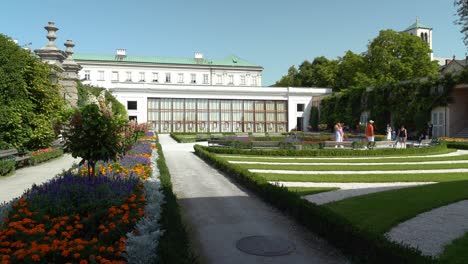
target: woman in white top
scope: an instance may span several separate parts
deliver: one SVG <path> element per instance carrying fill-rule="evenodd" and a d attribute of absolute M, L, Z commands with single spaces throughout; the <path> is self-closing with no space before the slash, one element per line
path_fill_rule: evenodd
<path fill-rule="evenodd" d="M 392 129 L 390 125 L 388 123 L 387 126 L 386 130 L 387 134 L 387 140 L 390 141 L 392 140 Z"/>

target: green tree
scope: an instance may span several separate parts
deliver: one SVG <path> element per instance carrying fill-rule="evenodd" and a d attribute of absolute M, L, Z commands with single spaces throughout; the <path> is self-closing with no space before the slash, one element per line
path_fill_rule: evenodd
<path fill-rule="evenodd" d="M 65 103 L 60 94 L 60 85 L 52 85 L 49 80 L 49 75 L 53 72 L 52 68 L 35 57 L 29 52 L 16 45 L 10 38 L 0 34 L 0 148 L 3 148 L 12 146 L 21 149 L 35 149 L 48 146 L 54 140 L 54 133 L 52 125 L 58 117 L 60 112 L 64 109 Z"/>
<path fill-rule="evenodd" d="M 382 30 L 377 37 L 370 42 L 367 50 L 364 55 L 368 68 L 367 76 L 374 80 L 374 85 L 390 83 L 400 81 L 412 80 L 425 77 L 434 76 L 438 73 L 438 67 L 437 62 L 431 62 L 430 55 L 431 51 L 429 45 L 420 38 L 403 32 L 397 32 L 393 30 Z"/>
<path fill-rule="evenodd" d="M 85 106 L 90 100 L 90 97 L 98 97 L 101 93 L 101 92 L 105 90 L 105 101 L 106 105 L 111 104 L 113 114 L 115 118 L 124 120 L 128 120 L 127 112 L 125 106 L 118 101 L 112 94 L 103 88 L 90 86 L 91 85 L 85 85 L 79 82 L 77 86 L 78 94 L 78 106 L 81 107 Z"/>
<path fill-rule="evenodd" d="M 112 112 L 101 108 L 95 104 L 89 104 L 80 109 L 76 109 L 72 117 L 70 124 L 69 129 L 65 134 L 66 141 L 65 146 L 66 150 L 71 151 L 73 157 L 80 157 L 83 159 L 80 163 L 81 166 L 86 160 L 88 168 L 88 177 L 95 176 L 95 166 L 98 160 L 106 161 L 111 160 L 115 160 L 120 149 L 121 133 L 121 122 L 113 118 Z"/>
<path fill-rule="evenodd" d="M 463 35 L 463 39 L 465 46 L 467 46 L 468 48 L 468 1 L 466 0 L 455 0 L 454 3 L 457 9 L 457 14 L 459 18 L 454 22 L 462 27 L 460 31 Z"/>

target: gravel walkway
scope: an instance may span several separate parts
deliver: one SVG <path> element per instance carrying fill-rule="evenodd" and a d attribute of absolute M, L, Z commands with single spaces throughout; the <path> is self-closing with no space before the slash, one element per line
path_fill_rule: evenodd
<path fill-rule="evenodd" d="M 78 163 L 79 159 L 75 159 L 69 154 L 65 154 L 63 157 L 42 163 L 36 166 L 27 167 L 16 170 L 15 174 L 5 177 L 0 177 L 0 203 L 9 201 L 14 198 L 18 197 L 23 194 L 24 191 L 28 189 L 34 184 L 38 185 L 47 181 L 63 171 L 69 169 L 75 162 Z"/>
<path fill-rule="evenodd" d="M 443 173 L 464 173 L 468 172 L 468 169 L 444 169 L 422 170 L 390 170 L 368 171 L 308 171 L 286 170 L 273 170 L 253 169 L 249 169 L 250 172 L 258 173 L 279 174 L 301 174 L 305 175 L 316 174 L 314 175 L 322 174 L 345 175 L 351 175 L 351 174 L 355 175 L 360 174 L 360 175 L 375 174 L 420 174 Z"/>
<path fill-rule="evenodd" d="M 192 233 L 192 239 L 195 249 L 200 255 L 202 263 L 211 263 L 235 264 L 262 263 L 347 263 L 346 259 L 335 249 L 327 243 L 262 201 L 253 194 L 245 190 L 211 167 L 193 154 L 193 144 L 178 144 L 167 135 L 158 135 L 172 176 L 173 185 Z M 236 248 L 236 242 L 242 238 L 257 235 L 266 235 L 277 236 L 295 243 L 295 250 L 288 255 L 275 257 L 266 257 L 249 255 L 240 251 Z"/>
<path fill-rule="evenodd" d="M 450 160 L 448 161 L 436 161 L 414 162 L 401 162 L 367 163 L 357 162 L 359 163 L 346 163 L 342 162 L 340 163 L 317 163 L 313 162 L 309 163 L 303 162 L 305 163 L 295 162 L 262 162 L 240 161 L 228 161 L 229 163 L 236 164 L 248 164 L 271 165 L 301 165 L 305 166 L 312 165 L 328 165 L 333 166 L 331 165 L 344 166 L 366 166 L 389 165 L 408 165 L 441 164 L 464 164 L 468 163 L 468 160 Z"/>
<path fill-rule="evenodd" d="M 303 198 L 311 202 L 319 205 L 341 200 L 356 196 L 359 196 L 367 194 L 390 190 L 410 187 L 422 185 L 433 184 L 437 182 L 403 182 L 381 183 L 334 183 L 298 182 L 269 182 L 272 184 L 288 187 L 336 187 L 341 189 L 339 190 L 329 191 L 316 194 L 303 196 Z"/>
<path fill-rule="evenodd" d="M 422 158 L 443 157 L 447 157 L 464 155 L 468 154 L 468 150 L 458 150 L 453 152 L 441 154 L 431 155 L 409 156 L 378 156 L 356 157 L 348 157 L 344 156 L 340 157 L 281 157 L 259 156 L 254 156 L 246 155 L 242 156 L 224 155 L 219 155 L 220 157 L 229 158 L 235 158 L 256 159 L 276 159 L 283 160 L 287 159 L 306 160 L 321 160 L 319 159 L 326 160 L 356 160 L 379 159 L 389 159 L 412 158 Z"/>
<path fill-rule="evenodd" d="M 432 256 L 440 255 L 443 251 L 445 246 L 449 244 L 454 240 L 464 235 L 468 230 L 468 199 L 445 206 L 423 213 L 407 221 L 401 223 L 392 229 L 385 235 L 391 240 L 417 248 L 425 255 Z"/>

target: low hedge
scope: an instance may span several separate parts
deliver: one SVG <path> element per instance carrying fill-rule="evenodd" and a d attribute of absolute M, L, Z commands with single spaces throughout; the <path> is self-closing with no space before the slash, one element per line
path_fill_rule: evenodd
<path fill-rule="evenodd" d="M 447 147 L 457 149 L 461 149 L 468 150 L 468 142 L 464 142 L 450 141 L 446 141 Z"/>
<path fill-rule="evenodd" d="M 213 153 L 224 154 L 254 155 L 261 156 L 376 156 L 399 155 L 428 154 L 435 154 L 446 153 L 450 151 L 447 147 L 447 145 L 443 143 L 435 146 L 420 148 L 394 149 L 383 149 L 361 150 L 333 149 L 311 149 L 301 150 L 279 149 L 252 149 L 254 150 L 231 148 L 203 147 L 206 150 Z"/>
<path fill-rule="evenodd" d="M 216 168 L 224 172 L 229 176 L 255 192 L 264 200 L 275 206 L 283 212 L 293 217 L 300 223 L 312 231 L 325 238 L 344 253 L 357 262 L 362 263 L 429 263 L 433 262 L 432 258 L 421 256 L 417 250 L 407 247 L 389 241 L 382 236 L 374 234 L 356 227 L 343 217 L 326 208 L 311 203 L 301 198 L 296 194 L 287 190 L 287 188 L 269 184 L 265 179 L 238 166 L 229 163 L 225 160 L 208 151 L 213 149 L 195 145 L 195 152 L 198 156 Z"/>
<path fill-rule="evenodd" d="M 1 159 L 0 162 L 0 176 L 6 176 L 10 174 L 14 173 L 15 169 L 15 163 L 16 163 L 14 159 Z"/>
<path fill-rule="evenodd" d="M 62 149 L 58 149 L 54 150 L 39 154 L 35 155 L 32 155 L 29 161 L 30 164 L 33 165 L 33 166 L 38 164 L 49 160 L 54 158 L 62 156 L 64 152 L 63 151 Z"/>
<path fill-rule="evenodd" d="M 179 205 L 176 197 L 173 192 L 170 173 L 166 163 L 164 155 L 160 144 L 156 143 L 158 154 L 157 164 L 160 174 L 161 187 L 165 198 L 165 202 L 162 206 L 162 212 L 160 222 L 164 230 L 164 233 L 161 238 L 158 245 L 158 263 L 179 263 L 183 264 L 188 263 L 197 263 L 197 260 L 190 250 L 189 243 L 189 238 L 186 230 L 183 224 Z"/>
<path fill-rule="evenodd" d="M 233 135 L 235 134 L 231 132 L 209 133 L 191 133 L 187 132 L 185 133 L 174 132 L 170 133 L 170 136 L 179 143 L 193 143 L 199 141 L 206 141 L 210 139 L 210 135 L 213 134 L 221 134 L 224 136 L 229 135 Z M 206 137 L 197 137 L 197 135 L 201 135 Z M 194 136 L 192 137 L 186 137 L 188 136 Z"/>

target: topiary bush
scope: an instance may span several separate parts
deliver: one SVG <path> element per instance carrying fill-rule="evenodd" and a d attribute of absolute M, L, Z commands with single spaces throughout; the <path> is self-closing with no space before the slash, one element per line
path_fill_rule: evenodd
<path fill-rule="evenodd" d="M 10 174 L 14 173 L 15 169 L 15 160 L 7 159 L 1 159 L 0 162 L 0 176 L 6 176 Z"/>

